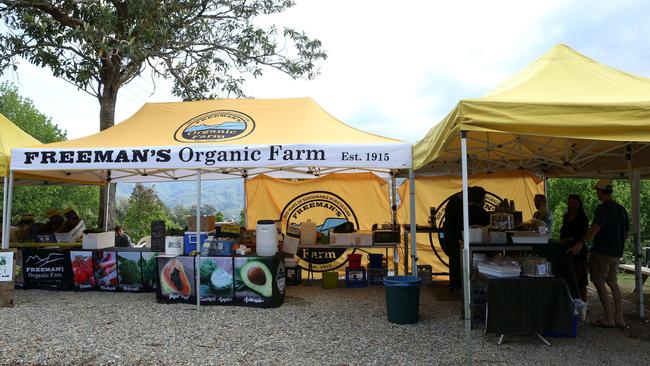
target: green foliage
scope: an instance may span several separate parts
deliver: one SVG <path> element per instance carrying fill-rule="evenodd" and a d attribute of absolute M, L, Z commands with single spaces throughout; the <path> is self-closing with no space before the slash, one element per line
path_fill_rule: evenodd
<path fill-rule="evenodd" d="M 41 142 L 46 143 L 61 141 L 66 139 L 66 132 L 59 129 L 58 126 L 51 122 L 51 118 L 39 112 L 35 107 L 30 99 L 20 96 L 16 87 L 12 84 L 6 81 L 0 84 L 0 112 L 7 118 L 23 130 Z"/>
<path fill-rule="evenodd" d="M 37 221 L 43 222 L 47 221 L 46 212 L 50 209 L 56 209 L 61 211 L 69 207 L 73 208 L 84 221 L 87 228 L 98 227 L 97 207 L 99 206 L 99 188 L 92 186 L 58 186 L 19 186 L 14 188 L 12 212 L 15 214 L 32 213 Z"/>
<path fill-rule="evenodd" d="M 160 200 L 157 195 L 153 186 L 149 187 L 140 184 L 136 184 L 124 211 L 124 217 L 118 216 L 118 222 L 121 222 L 125 229 L 125 232 L 131 237 L 134 242 L 143 237 L 150 235 L 152 221 L 163 220 L 168 228 L 177 228 L 177 225 L 173 222 L 171 212 Z"/>
<path fill-rule="evenodd" d="M 98 188 L 93 186 L 64 186 L 18 186 L 14 188 L 12 211 L 14 215 L 26 213 L 34 214 L 36 220 L 43 222 L 47 220 L 46 213 L 49 209 L 57 209 L 61 211 L 68 207 L 72 207 L 84 220 L 87 227 L 93 227 L 97 225 L 97 208 L 99 204 Z M 66 139 L 66 132 L 59 129 L 56 125 L 52 123 L 50 118 L 37 110 L 30 99 L 22 97 L 15 86 L 6 82 L 0 85 L 0 112 L 11 121 L 26 132 L 42 142 L 46 143 L 60 141 Z"/>
<path fill-rule="evenodd" d="M 566 211 L 566 202 L 569 194 L 579 194 L 583 201 L 588 217 L 592 220 L 595 209 L 599 203 L 593 186 L 597 180 L 581 179 L 548 179 L 549 207 L 554 214 L 553 237 L 558 238 L 560 231 L 563 216 Z M 640 194 L 640 233 L 642 242 L 642 246 L 650 246 L 650 227 L 648 223 L 650 219 L 650 181 L 641 181 Z M 631 187 L 629 180 L 615 180 L 613 198 L 627 209 L 632 221 Z M 626 249 L 624 257 L 626 261 L 631 261 L 633 250 L 632 236 L 633 226 L 630 222 L 630 235 L 626 244 Z"/>
<path fill-rule="evenodd" d="M 319 41 L 293 29 L 278 30 L 275 26 L 260 28 L 253 22 L 259 16 L 281 13 L 293 6 L 295 2 L 288 0 L 234 0 L 230 1 L 210 0 L 168 0 L 86 1 L 34 1 L 0 1 L 0 13 L 4 22 L 0 36 L 0 69 L 17 68 L 16 58 L 19 56 L 38 66 L 50 68 L 53 74 L 66 80 L 98 98 L 104 104 L 103 95 L 116 95 L 119 88 L 141 74 L 147 65 L 152 74 L 174 79 L 173 93 L 187 100 L 200 99 L 225 94 L 243 95 L 242 86 L 244 75 L 261 76 L 265 68 L 277 69 L 293 77 L 313 78 L 318 72 L 316 63 L 326 57 Z"/>

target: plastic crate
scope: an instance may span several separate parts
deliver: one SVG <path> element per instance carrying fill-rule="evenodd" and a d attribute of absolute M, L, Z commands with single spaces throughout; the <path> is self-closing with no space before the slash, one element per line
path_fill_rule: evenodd
<path fill-rule="evenodd" d="M 387 276 L 388 272 L 389 271 L 385 268 L 368 268 L 367 271 L 368 283 L 372 285 L 383 285 L 383 278 Z"/>
<path fill-rule="evenodd" d="M 368 283 L 366 269 L 363 267 L 351 269 L 350 267 L 346 268 L 346 273 L 345 280 L 346 288 L 354 288 L 367 287 Z"/>
<path fill-rule="evenodd" d="M 432 283 L 432 266 L 430 265 L 417 265 L 417 270 L 418 278 L 419 276 L 422 280 L 422 284 L 423 284 L 427 285 Z"/>
<path fill-rule="evenodd" d="M 286 281 L 287 285 L 291 285 L 293 286 L 300 285 L 301 283 L 301 267 L 295 266 L 297 267 L 287 267 L 286 270 Z"/>
<path fill-rule="evenodd" d="M 185 232 L 183 242 L 184 248 L 183 255 L 189 255 L 193 251 L 197 251 L 197 236 L 196 232 Z M 206 240 L 207 240 L 209 233 L 207 232 L 200 232 L 200 241 L 199 250 L 203 245 Z"/>

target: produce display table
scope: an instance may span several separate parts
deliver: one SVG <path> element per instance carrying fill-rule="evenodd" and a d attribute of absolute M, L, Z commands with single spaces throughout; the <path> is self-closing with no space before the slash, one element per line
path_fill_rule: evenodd
<path fill-rule="evenodd" d="M 560 278 L 552 277 L 535 278 L 531 277 L 507 278 L 496 278 L 483 276 L 487 282 L 487 307 L 486 332 L 496 333 L 501 335 L 516 334 L 539 335 L 545 333 L 571 333 L 574 309 L 573 302 L 564 280 Z"/>
<path fill-rule="evenodd" d="M 299 248 L 307 251 L 307 258 L 312 258 L 312 251 L 315 251 L 325 249 L 333 250 L 334 249 L 342 249 L 346 250 L 353 249 L 357 249 L 361 250 L 368 249 L 379 249 L 383 248 L 386 249 L 386 258 L 388 258 L 388 249 L 392 248 L 394 256 L 397 249 L 398 243 L 381 243 L 383 244 L 363 245 L 337 245 L 327 244 L 305 245 L 300 245 Z M 309 264 L 307 269 L 308 271 L 308 280 L 310 275 L 313 280 L 313 271 L 312 262 L 308 261 Z M 396 261 L 395 266 L 395 275 L 399 274 L 398 273 L 398 264 Z"/>
<path fill-rule="evenodd" d="M 17 261 L 21 266 L 21 270 L 16 279 L 16 286 L 28 289 L 33 288 L 40 288 L 66 290 L 94 290 L 136 292 L 145 291 L 153 291 L 157 285 L 155 265 L 155 257 L 161 254 L 145 248 L 113 248 L 101 250 L 74 250 L 55 248 L 26 248 L 18 251 Z"/>
<path fill-rule="evenodd" d="M 196 303 L 196 286 L 197 270 L 199 276 L 200 300 L 202 305 L 234 305 L 271 308 L 281 306 L 284 300 L 286 285 L 284 257 L 280 255 L 269 257 L 229 255 L 225 256 L 203 256 L 199 257 L 162 255 L 158 257 L 159 283 L 157 294 L 157 301 L 164 303 Z"/>

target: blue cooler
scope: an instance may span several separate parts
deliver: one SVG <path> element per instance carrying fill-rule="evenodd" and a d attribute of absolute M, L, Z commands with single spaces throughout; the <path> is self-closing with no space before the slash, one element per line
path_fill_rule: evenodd
<path fill-rule="evenodd" d="M 183 250 L 184 255 L 189 255 L 193 251 L 197 251 L 197 244 L 196 246 L 197 237 L 196 232 L 185 232 L 183 241 L 184 245 L 184 252 Z M 204 243 L 207 239 L 209 232 L 200 232 L 200 247 L 202 247 Z"/>

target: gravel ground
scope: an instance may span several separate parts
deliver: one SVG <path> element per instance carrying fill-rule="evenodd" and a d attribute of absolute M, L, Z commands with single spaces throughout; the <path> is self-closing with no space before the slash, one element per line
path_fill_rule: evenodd
<path fill-rule="evenodd" d="M 276 309 L 259 309 L 230 306 L 203 307 L 198 313 L 193 305 L 181 304 L 166 305 L 156 303 L 154 294 L 87 292 L 83 293 L 36 290 L 19 290 L 15 292 L 16 308 L 0 308 L 0 364 L 110 364 L 133 365 L 167 364 L 180 365 L 211 364 L 274 365 L 340 365 L 357 364 L 454 365 L 463 364 L 465 359 L 463 322 L 460 318 L 460 301 L 436 301 L 432 287 L 423 287 L 421 294 L 420 321 L 414 325 L 394 325 L 386 321 L 384 289 L 380 287 L 325 290 L 315 285 L 289 287 L 284 305 Z M 649 334 L 650 326 L 634 318 L 629 307 L 630 330 L 603 329 L 581 323 L 577 339 L 552 338 L 549 348 L 533 337 L 509 337 L 503 345 L 496 346 L 496 335 L 485 335 L 480 329 L 472 332 L 475 364 L 503 365 L 508 364 L 603 364 L 650 365 L 649 339 L 638 334 Z M 597 317 L 599 309 L 594 308 L 589 316 Z M 596 304 L 598 299 L 592 298 L 589 303 Z"/>

